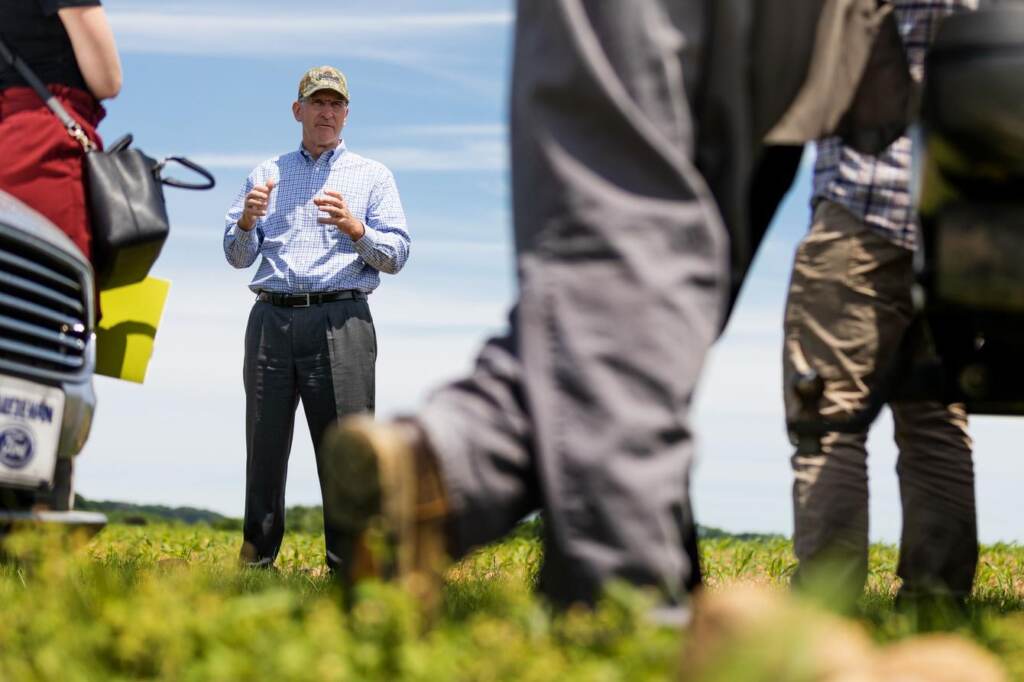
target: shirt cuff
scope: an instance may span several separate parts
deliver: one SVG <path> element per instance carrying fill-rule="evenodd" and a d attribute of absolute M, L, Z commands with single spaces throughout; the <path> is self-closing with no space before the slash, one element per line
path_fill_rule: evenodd
<path fill-rule="evenodd" d="M 364 260 L 376 253 L 379 239 L 379 233 L 364 223 L 364 235 L 358 240 L 353 242 L 355 250 Z"/>
<path fill-rule="evenodd" d="M 247 231 L 240 228 L 236 222 L 232 229 L 235 240 L 243 244 L 247 244 L 256 238 L 257 226 L 254 224 L 253 228 Z"/>

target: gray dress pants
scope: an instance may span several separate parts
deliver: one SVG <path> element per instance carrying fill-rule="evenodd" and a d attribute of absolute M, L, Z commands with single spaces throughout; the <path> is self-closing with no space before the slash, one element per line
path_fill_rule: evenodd
<path fill-rule="evenodd" d="M 670 613 L 684 613 L 688 590 L 700 579 L 688 486 L 693 442 L 687 415 L 706 352 L 720 330 L 728 289 L 727 234 L 705 183 L 693 165 L 694 130 L 686 88 L 700 46 L 703 2 L 656 0 L 621 2 L 570 0 L 520 0 L 518 10 L 512 109 L 513 191 L 519 291 L 507 334 L 486 343 L 471 377 L 438 390 L 418 418 L 437 453 L 453 507 L 452 540 L 456 555 L 501 536 L 531 511 L 543 510 L 546 545 L 541 587 L 556 604 L 592 603 L 609 581 L 620 580 L 656 589 Z"/>
<path fill-rule="evenodd" d="M 300 397 L 314 445 L 322 493 L 325 451 L 320 446 L 325 429 L 340 417 L 374 410 L 375 365 L 377 350 L 375 331 L 366 298 L 301 307 L 278 307 L 266 302 L 257 302 L 251 310 L 246 332 L 243 376 L 246 394 L 246 439 L 247 455 L 242 559 L 254 565 L 271 565 L 278 554 L 285 526 L 285 486 L 295 415 Z M 327 520 L 335 517 L 329 512 L 338 499 L 322 494 L 325 511 L 325 534 L 328 565 L 337 568 L 343 553 L 338 533 Z"/>

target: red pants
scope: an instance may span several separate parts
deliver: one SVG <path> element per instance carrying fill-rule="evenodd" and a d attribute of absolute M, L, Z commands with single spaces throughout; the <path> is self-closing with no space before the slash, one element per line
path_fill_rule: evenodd
<path fill-rule="evenodd" d="M 65 232 L 87 257 L 91 258 L 91 237 L 83 177 L 83 151 L 79 143 L 69 136 L 60 122 L 49 110 L 34 91 L 26 87 L 11 87 L 0 92 L 0 189 L 19 199 L 46 217 Z M 101 147 L 101 142 L 95 130 L 106 111 L 88 92 L 60 85 L 51 85 L 50 89 L 68 111 L 82 126 L 88 136 Z"/>

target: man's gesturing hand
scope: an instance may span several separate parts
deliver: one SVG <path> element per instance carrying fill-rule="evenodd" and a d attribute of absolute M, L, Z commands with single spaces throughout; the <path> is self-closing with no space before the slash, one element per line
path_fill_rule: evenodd
<path fill-rule="evenodd" d="M 329 190 L 323 191 L 326 196 L 314 198 L 314 204 L 327 216 L 318 218 L 318 223 L 333 225 L 356 242 L 365 234 L 365 229 L 361 221 L 355 218 L 349 210 L 340 192 Z"/>
<path fill-rule="evenodd" d="M 243 214 L 239 219 L 237 225 L 243 230 L 248 231 L 252 229 L 255 225 L 257 218 L 265 216 L 267 212 L 269 197 L 272 190 L 277 184 L 275 180 L 271 179 L 266 182 L 268 183 L 255 186 L 246 196 L 244 201 Z"/>

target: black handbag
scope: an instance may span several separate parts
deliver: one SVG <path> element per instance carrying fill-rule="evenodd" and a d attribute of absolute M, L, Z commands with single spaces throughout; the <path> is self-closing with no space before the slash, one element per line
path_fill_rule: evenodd
<path fill-rule="evenodd" d="M 214 176 L 205 169 L 184 157 L 169 157 L 159 162 L 137 149 L 129 149 L 133 137 L 129 134 L 117 140 L 105 151 L 100 151 L 54 96 L 23 61 L 12 53 L 0 39 L 0 58 L 15 69 L 36 92 L 65 127 L 68 134 L 82 146 L 84 153 L 84 173 L 92 236 L 93 262 L 98 289 L 108 289 L 140 281 L 145 278 L 162 250 L 170 229 L 163 193 L 163 185 L 196 190 L 211 189 L 215 184 Z M 163 170 L 170 163 L 178 163 L 203 177 L 201 182 L 192 183 L 163 176 Z"/>
<path fill-rule="evenodd" d="M 163 195 L 163 185 L 192 189 L 211 189 L 215 182 L 213 176 L 202 167 L 182 157 L 169 157 L 159 162 L 137 149 L 131 149 L 132 135 L 125 135 L 104 151 L 90 150 L 85 157 L 86 188 L 93 233 L 93 259 L 99 289 L 108 289 L 144 280 L 160 253 L 169 233 L 169 222 Z M 182 164 L 205 178 L 202 183 L 189 183 L 162 175 L 163 169 L 171 162 Z"/>

